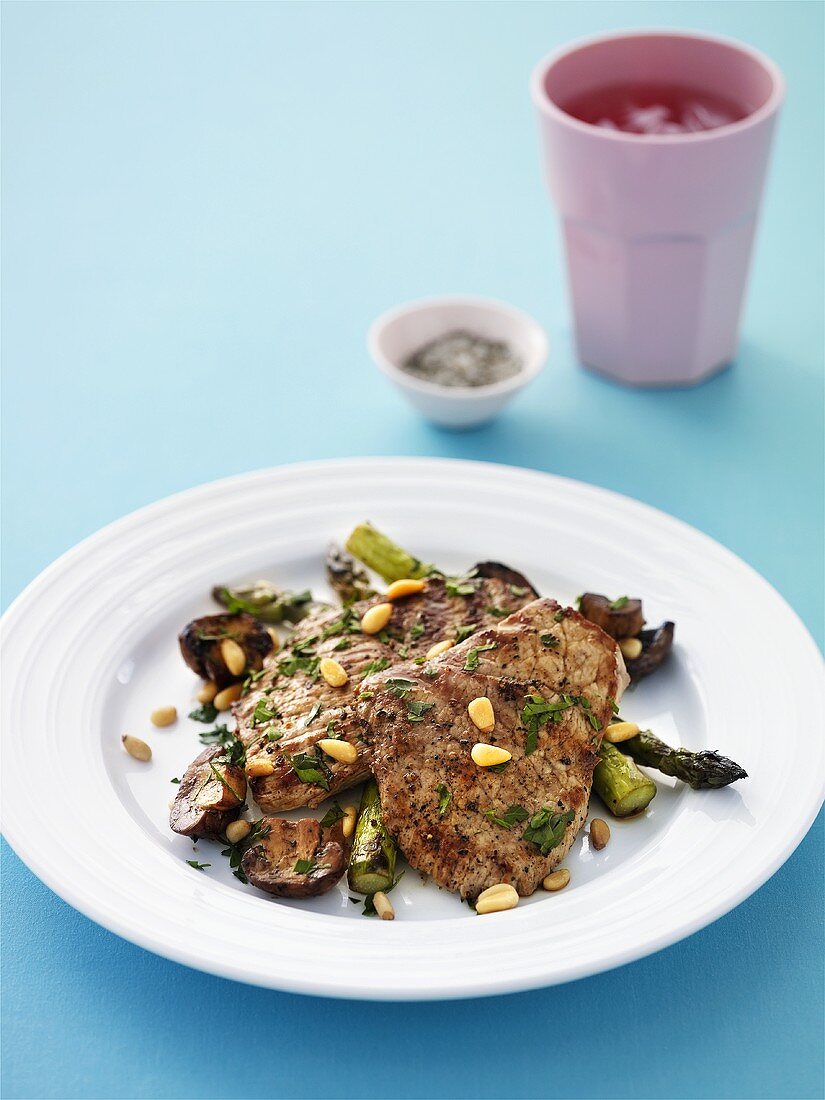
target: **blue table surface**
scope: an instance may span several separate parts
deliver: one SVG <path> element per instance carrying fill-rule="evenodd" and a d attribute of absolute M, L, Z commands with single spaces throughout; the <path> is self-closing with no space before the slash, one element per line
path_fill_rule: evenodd
<path fill-rule="evenodd" d="M 230 473 L 306 459 L 361 454 L 441 455 L 499 461 L 559 473 L 625 492 L 693 523 L 741 555 L 778 587 L 822 644 L 822 63 L 823 6 L 815 3 L 5 4 L 3 13 L 4 237 L 4 598 L 7 603 L 50 561 L 101 525 L 159 497 Z M 822 818 L 783 868 L 741 907 L 690 939 L 617 971 L 546 991 L 459 1003 L 395 1005 L 327 1001 L 250 988 L 187 970 L 119 940 L 56 899 L 7 849 L 4 854 L 3 1091 L 4 1097 L 817 1097 L 823 1094 Z M 732 369 L 692 392 L 628 392 L 584 373 L 574 361 L 558 233 L 542 186 L 527 79 L 534 62 L 559 43 L 601 30 L 646 25 L 693 27 L 740 37 L 773 55 L 790 86 L 768 184 L 738 359 Z M 510 300 L 536 315 L 552 336 L 550 368 L 497 422 L 472 434 L 447 434 L 425 425 L 373 371 L 363 341 L 374 315 L 401 300 L 446 292 L 478 293 Z"/>

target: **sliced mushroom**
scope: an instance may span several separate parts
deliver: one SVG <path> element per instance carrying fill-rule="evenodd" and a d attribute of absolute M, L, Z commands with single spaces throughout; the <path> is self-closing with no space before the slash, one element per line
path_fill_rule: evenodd
<path fill-rule="evenodd" d="M 354 558 L 334 542 L 328 547 L 325 564 L 328 583 L 344 605 L 348 605 L 376 594 L 372 587 L 366 570 L 357 564 Z"/>
<path fill-rule="evenodd" d="M 641 600 L 624 597 L 611 601 L 606 596 L 592 593 L 585 593 L 580 600 L 580 611 L 584 617 L 598 626 L 606 633 L 615 639 L 621 639 L 638 636 L 644 625 L 644 620 Z"/>
<path fill-rule="evenodd" d="M 216 837 L 223 834 L 228 824 L 237 817 L 246 797 L 247 784 L 243 769 L 225 761 L 225 751 L 219 744 L 206 748 L 190 765 L 183 776 L 170 812 L 170 827 L 177 833 L 194 838 Z"/>
<path fill-rule="evenodd" d="M 657 628 L 641 631 L 637 636 L 642 645 L 642 652 L 638 658 L 631 660 L 626 660 L 626 668 L 633 684 L 655 671 L 665 660 L 671 652 L 674 638 L 675 624 L 671 621 L 666 621 Z"/>
<path fill-rule="evenodd" d="M 314 819 L 302 819 L 295 821 L 272 817 L 264 819 L 269 829 L 267 835 L 245 853 L 242 860 L 242 869 L 251 884 L 268 893 L 281 897 L 300 898 L 320 895 L 329 890 L 341 877 L 346 869 L 347 859 L 345 847 L 321 828 L 320 822 Z"/>
<path fill-rule="evenodd" d="M 264 657 L 273 649 L 273 640 L 266 628 L 250 615 L 245 613 L 231 614 L 226 613 L 203 617 L 191 621 L 179 635 L 179 643 L 184 662 L 203 679 L 213 681 L 220 689 L 244 679 L 249 671 L 259 671 L 262 667 Z M 221 642 L 229 638 L 242 648 L 246 659 L 246 668 L 239 674 L 233 674 L 227 666 L 221 647 Z"/>

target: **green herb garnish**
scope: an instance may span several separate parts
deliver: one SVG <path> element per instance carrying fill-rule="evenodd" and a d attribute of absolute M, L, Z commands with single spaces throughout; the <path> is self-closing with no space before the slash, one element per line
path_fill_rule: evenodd
<path fill-rule="evenodd" d="M 628 596 L 624 595 L 610 602 L 608 606 L 610 610 L 615 611 L 620 610 L 628 604 L 629 600 Z"/>
<path fill-rule="evenodd" d="M 321 828 L 328 829 L 332 827 L 346 816 L 337 800 L 333 802 L 332 806 L 320 820 Z"/>
<path fill-rule="evenodd" d="M 215 758 L 215 762 L 226 762 L 234 766 L 243 767 L 246 757 L 246 751 L 244 743 L 239 739 L 234 731 L 230 731 L 226 725 L 218 725 L 214 729 L 199 733 L 199 741 L 204 745 L 219 745 L 224 751 L 222 756 Z"/>
<path fill-rule="evenodd" d="M 489 810 L 485 811 L 485 816 L 494 823 L 508 830 L 516 823 L 526 820 L 529 816 L 528 812 L 521 806 L 514 804 L 501 814 L 497 814 L 494 810 Z"/>
<path fill-rule="evenodd" d="M 478 624 L 471 624 L 469 625 L 458 626 L 455 633 L 456 637 L 456 644 L 461 643 L 473 634 L 478 630 Z"/>
<path fill-rule="evenodd" d="M 565 618 L 565 614 L 563 609 L 559 609 L 554 615 L 554 621 L 558 623 L 562 622 Z"/>
<path fill-rule="evenodd" d="M 390 662 L 386 657 L 382 657 L 369 662 L 362 671 L 361 678 L 364 679 L 371 675 L 382 671 L 389 667 Z"/>
<path fill-rule="evenodd" d="M 572 810 L 562 813 L 554 812 L 550 807 L 545 807 L 533 816 L 523 834 L 524 839 L 537 845 L 541 849 L 541 854 L 545 856 L 562 841 L 566 827 L 573 819 L 575 815 Z"/>
<path fill-rule="evenodd" d="M 447 810 L 452 798 L 452 794 L 448 788 L 443 784 L 439 784 L 437 791 L 439 798 L 438 806 L 439 810 L 439 816 L 443 817 Z"/>
<path fill-rule="evenodd" d="M 419 722 L 423 721 L 424 715 L 436 704 L 419 701 L 407 701 L 407 717 L 410 722 Z"/>
<path fill-rule="evenodd" d="M 409 636 L 411 640 L 415 640 L 423 635 L 425 629 L 423 625 L 419 620 L 410 627 Z"/>
<path fill-rule="evenodd" d="M 326 790 L 330 790 L 330 782 L 333 777 L 333 773 L 322 757 L 320 750 L 316 748 L 314 756 L 307 753 L 302 753 L 288 759 L 293 769 L 301 781 L 307 784 L 316 785 Z"/>
<path fill-rule="evenodd" d="M 275 705 L 269 702 L 268 698 L 260 698 L 254 709 L 252 717 L 252 724 L 255 725 L 270 722 L 280 717 L 280 713 Z"/>
<path fill-rule="evenodd" d="M 541 643 L 547 648 L 553 649 L 559 647 L 559 640 L 555 635 L 549 634 L 541 634 L 540 639 Z"/>
<path fill-rule="evenodd" d="M 478 668 L 479 662 L 479 654 L 486 651 L 497 649 L 497 643 L 491 642 L 483 645 L 471 648 L 467 655 L 464 666 L 464 671 L 474 671 Z"/>
<path fill-rule="evenodd" d="M 391 678 L 385 681 L 385 688 L 397 697 L 402 699 L 406 697 L 415 685 L 413 681 L 408 679 L 407 678 Z"/>
<path fill-rule="evenodd" d="M 261 818 L 252 824 L 251 831 L 243 838 L 234 844 L 230 844 L 227 840 L 228 847 L 221 851 L 221 855 L 229 858 L 230 866 L 233 874 L 240 882 L 247 884 L 248 880 L 241 867 L 242 858 L 246 851 L 268 837 L 272 827 L 267 823 L 265 818 Z"/>
<path fill-rule="evenodd" d="M 296 861 L 293 872 L 304 875 L 310 873 L 315 867 L 314 861 L 309 859 L 300 859 Z"/>
<path fill-rule="evenodd" d="M 210 723 L 216 720 L 218 712 L 213 703 L 209 702 L 193 710 L 188 714 L 189 718 L 202 723 Z"/>
<path fill-rule="evenodd" d="M 199 871 L 201 871 L 212 866 L 210 863 L 200 863 L 196 860 L 186 860 L 185 862 L 191 867 Z"/>

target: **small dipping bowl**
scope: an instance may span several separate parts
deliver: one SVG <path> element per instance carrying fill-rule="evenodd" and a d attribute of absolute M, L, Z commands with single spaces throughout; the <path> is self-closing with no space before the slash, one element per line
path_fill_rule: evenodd
<path fill-rule="evenodd" d="M 472 428 L 491 421 L 514 396 L 538 375 L 545 365 L 548 353 L 548 340 L 545 332 L 529 315 L 503 302 L 475 297 L 450 296 L 410 302 L 390 310 L 373 322 L 368 334 L 368 350 L 375 363 L 420 413 L 439 426 L 456 429 Z M 450 387 L 422 380 L 402 369 L 409 357 L 431 342 L 459 329 L 487 339 L 506 343 L 522 362 L 518 373 L 500 382 L 476 387 Z"/>

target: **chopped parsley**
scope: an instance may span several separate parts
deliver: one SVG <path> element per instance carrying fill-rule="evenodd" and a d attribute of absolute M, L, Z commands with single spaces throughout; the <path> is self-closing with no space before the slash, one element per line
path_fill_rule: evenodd
<path fill-rule="evenodd" d="M 277 665 L 279 674 L 291 677 L 298 671 L 303 671 L 313 681 L 317 679 L 319 672 L 320 659 L 315 652 L 314 644 L 317 639 L 314 636 L 295 643 L 292 648 L 291 655 L 280 660 Z"/>
<path fill-rule="evenodd" d="M 529 591 L 527 587 L 510 584 L 509 589 L 512 595 L 519 597 L 522 597 L 527 595 Z"/>
<path fill-rule="evenodd" d="M 413 640 L 417 639 L 423 635 L 425 629 L 423 624 L 419 620 L 410 627 L 409 634 L 409 638 Z"/>
<path fill-rule="evenodd" d="M 296 861 L 294 868 L 294 872 L 304 875 L 309 874 L 315 867 L 314 861 L 310 859 L 300 859 Z"/>
<path fill-rule="evenodd" d="M 173 784 L 180 784 L 181 780 L 177 777 L 174 777 L 169 781 Z"/>
<path fill-rule="evenodd" d="M 540 635 L 540 640 L 543 646 L 552 649 L 559 647 L 559 639 L 554 635 L 549 633 Z"/>
<path fill-rule="evenodd" d="M 280 713 L 275 705 L 269 702 L 268 698 L 261 698 L 258 701 L 253 712 L 252 719 L 252 724 L 256 725 L 264 723 L 268 723 L 280 717 Z"/>
<path fill-rule="evenodd" d="M 456 627 L 456 644 L 463 642 L 465 640 L 478 630 L 478 624 L 470 624 Z"/>
<path fill-rule="evenodd" d="M 479 583 L 475 576 L 475 571 L 472 571 L 464 576 L 445 578 L 445 591 L 448 596 L 472 596 L 476 591 Z"/>
<path fill-rule="evenodd" d="M 333 777 L 333 773 L 323 758 L 320 750 L 316 746 L 315 754 L 301 753 L 288 759 L 299 779 L 304 783 L 318 786 L 326 790 L 330 790 L 330 781 Z"/>
<path fill-rule="evenodd" d="M 209 702 L 191 711 L 188 716 L 189 718 L 199 722 L 208 724 L 215 721 L 218 713 L 217 709 L 213 703 Z"/>
<path fill-rule="evenodd" d="M 501 618 L 505 617 L 511 613 L 509 609 L 493 606 L 491 605 L 486 608 L 486 612 L 497 618 Z"/>
<path fill-rule="evenodd" d="M 346 608 L 340 618 L 324 628 L 321 634 L 321 640 L 325 640 L 330 637 L 342 634 L 360 633 L 360 621 L 351 608 Z"/>
<path fill-rule="evenodd" d="M 452 799 L 452 794 L 448 788 L 442 783 L 437 788 L 437 793 L 439 797 L 438 808 L 439 806 L 439 816 L 442 817 L 444 816 Z"/>
<path fill-rule="evenodd" d="M 344 818 L 345 814 L 337 800 L 333 802 L 332 806 L 320 820 L 320 824 L 322 828 L 327 829 L 332 828 L 336 823 Z"/>
<path fill-rule="evenodd" d="M 435 704 L 421 701 L 411 701 L 407 701 L 407 717 L 410 722 L 422 722 L 425 714 L 436 705 Z"/>
<path fill-rule="evenodd" d="M 608 606 L 611 611 L 618 611 L 625 607 L 629 602 L 629 596 L 624 595 L 610 602 Z"/>
<path fill-rule="evenodd" d="M 485 816 L 494 823 L 508 830 L 512 828 L 516 823 L 526 820 L 529 816 L 528 812 L 521 806 L 514 804 L 501 814 L 497 814 L 493 809 L 485 811 Z"/>
<path fill-rule="evenodd" d="M 464 671 L 474 671 L 478 668 L 479 662 L 479 654 L 486 651 L 497 649 L 497 643 L 491 642 L 483 645 L 471 648 L 467 655 L 464 666 Z"/>
<path fill-rule="evenodd" d="M 340 638 L 333 648 L 334 651 L 340 651 L 345 650 L 351 648 L 351 640 L 348 638 Z"/>
<path fill-rule="evenodd" d="M 224 750 L 222 755 L 215 758 L 214 762 L 224 762 L 239 767 L 243 767 L 246 757 L 246 751 L 244 743 L 239 739 L 234 731 L 230 731 L 226 725 L 219 725 L 211 730 L 199 733 L 199 739 L 202 745 L 218 745 Z"/>
<path fill-rule="evenodd" d="M 558 623 L 562 622 L 565 618 L 565 614 L 563 609 L 559 609 L 554 615 L 554 621 Z"/>
<path fill-rule="evenodd" d="M 572 810 L 562 813 L 553 812 L 549 807 L 545 807 L 533 816 L 523 834 L 523 838 L 539 847 L 542 855 L 545 856 L 562 841 L 566 827 L 573 819 L 575 815 Z"/>
<path fill-rule="evenodd" d="M 200 863 L 196 860 L 186 860 L 185 862 L 191 867 L 199 871 L 201 871 L 212 866 L 210 863 Z"/>
<path fill-rule="evenodd" d="M 404 678 L 399 677 L 397 678 L 391 678 L 386 681 L 384 686 L 395 696 L 402 699 L 405 698 L 414 687 L 414 681 Z"/>
<path fill-rule="evenodd" d="M 320 701 L 315 703 L 308 713 L 304 722 L 304 726 L 308 726 L 319 716 L 322 711 L 322 705 Z"/>
<path fill-rule="evenodd" d="M 246 851 L 268 837 L 271 827 L 263 817 L 252 823 L 251 831 L 243 838 L 234 844 L 230 844 L 227 840 L 228 847 L 221 851 L 221 855 L 229 858 L 230 866 L 233 874 L 240 882 L 247 884 L 248 880 L 241 867 L 242 858 Z"/>
<path fill-rule="evenodd" d="M 241 636 L 241 631 L 225 631 L 212 634 L 209 634 L 202 630 L 199 630 L 197 636 L 199 640 L 204 642 L 221 641 L 227 639 L 235 639 Z"/>
<path fill-rule="evenodd" d="M 363 679 L 371 675 L 382 671 L 389 667 L 390 662 L 385 656 L 371 661 L 366 665 L 361 674 L 362 679 Z"/>

